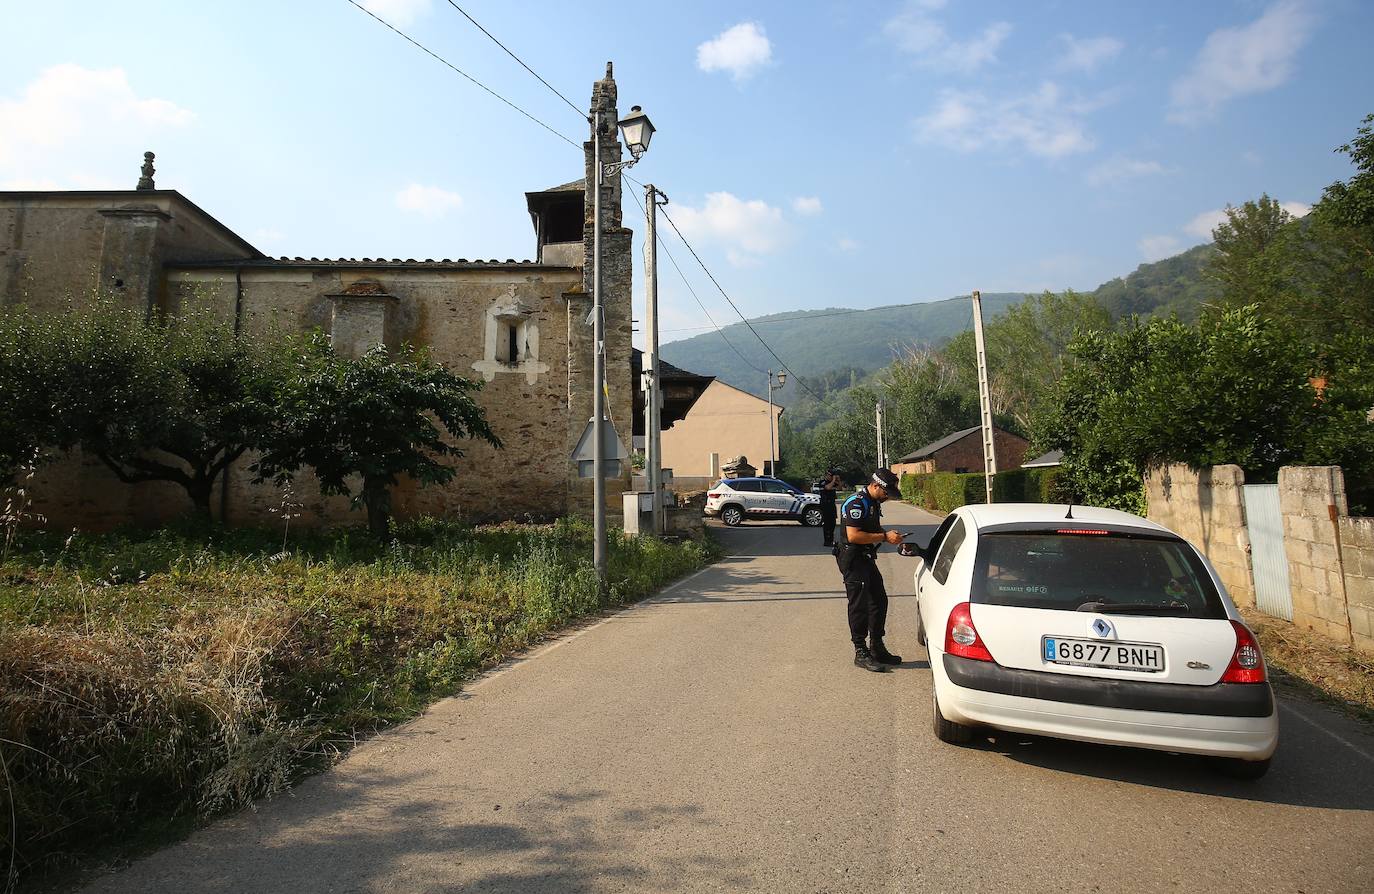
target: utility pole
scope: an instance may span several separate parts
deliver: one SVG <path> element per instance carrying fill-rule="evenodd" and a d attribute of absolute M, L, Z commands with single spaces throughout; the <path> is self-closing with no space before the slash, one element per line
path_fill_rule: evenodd
<path fill-rule="evenodd" d="M 607 532 L 605 478 L 604 409 L 606 384 L 605 363 L 604 320 L 601 283 L 602 198 L 605 173 L 601 158 L 601 140 L 604 123 L 601 110 L 597 108 L 593 117 L 594 168 L 595 172 L 593 242 L 593 428 L 593 462 L 594 568 L 599 588 L 604 590 L 607 579 Z"/>
<path fill-rule="evenodd" d="M 975 342 L 978 377 L 982 434 L 985 469 L 986 501 L 990 505 L 993 501 L 993 480 L 996 474 L 995 437 L 992 421 L 980 294 L 979 290 L 974 290 L 971 295 L 973 308 Z"/>
<path fill-rule="evenodd" d="M 879 468 L 887 468 L 887 460 L 884 423 L 884 411 L 882 402 L 878 401 L 875 406 L 875 417 L 877 437 L 877 460 Z"/>
<path fill-rule="evenodd" d="M 646 196 L 646 244 L 644 252 L 646 273 L 647 307 L 646 313 L 648 398 L 646 420 L 647 437 L 646 441 L 649 488 L 653 495 L 653 528 L 656 535 L 663 535 L 665 528 L 664 510 L 661 497 L 662 486 L 661 425 L 662 395 L 660 373 L 657 312 L 658 295 L 657 290 L 656 221 L 658 204 L 668 204 L 668 197 L 651 184 L 645 186 Z"/>
<path fill-rule="evenodd" d="M 768 373 L 768 422 L 770 437 L 770 454 L 767 471 L 769 475 L 776 476 L 777 445 L 776 440 L 776 421 L 774 412 L 772 395 L 775 373 L 770 369 Z M 781 388 L 786 382 L 786 371 L 776 373 L 777 388 Z"/>

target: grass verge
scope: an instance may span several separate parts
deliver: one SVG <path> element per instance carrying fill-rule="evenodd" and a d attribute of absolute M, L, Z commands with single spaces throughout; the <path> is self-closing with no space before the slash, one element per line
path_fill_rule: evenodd
<path fill-rule="evenodd" d="M 326 766 L 361 736 L 414 715 L 486 667 L 580 618 L 642 597 L 714 559 L 714 546 L 613 536 L 608 557 L 610 592 L 599 596 L 591 561 L 591 526 L 576 522 L 479 527 L 425 519 L 398 528 L 396 541 L 383 547 L 355 530 L 304 535 L 285 550 L 278 534 L 254 530 L 188 529 L 65 538 L 29 533 L 0 565 L 0 784 L 0 889 L 38 882 L 99 856 L 108 860 L 181 832 L 197 822 L 280 791 L 302 775 Z"/>
<path fill-rule="evenodd" d="M 1374 657 L 1339 645 L 1316 633 L 1248 608 L 1241 610 L 1246 622 L 1256 634 L 1275 683 L 1338 707 L 1355 717 L 1374 723 Z"/>

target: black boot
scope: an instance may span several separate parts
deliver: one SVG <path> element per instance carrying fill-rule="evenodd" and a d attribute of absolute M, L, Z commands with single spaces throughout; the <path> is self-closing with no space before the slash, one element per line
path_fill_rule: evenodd
<path fill-rule="evenodd" d="M 887 667 L 875 660 L 873 656 L 866 647 L 860 645 L 855 648 L 855 656 L 854 661 L 855 665 L 869 671 L 876 672 L 885 672 Z"/>
<path fill-rule="evenodd" d="M 901 656 L 890 653 L 886 648 L 881 638 L 872 638 L 871 643 L 870 654 L 875 661 L 885 665 L 899 665 L 902 661 Z"/>

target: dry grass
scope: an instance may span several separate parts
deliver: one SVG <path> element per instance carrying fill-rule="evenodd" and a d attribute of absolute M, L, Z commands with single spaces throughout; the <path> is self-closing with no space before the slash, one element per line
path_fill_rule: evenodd
<path fill-rule="evenodd" d="M 1325 637 L 1281 619 L 1273 618 L 1251 609 L 1244 609 L 1243 614 L 1247 623 L 1256 634 L 1276 683 L 1288 686 L 1333 704 L 1362 719 L 1374 721 L 1374 655 L 1365 654 L 1333 642 Z"/>
<path fill-rule="evenodd" d="M 613 538 L 610 560 L 611 592 L 600 599 L 590 564 L 590 529 L 584 525 L 466 527 L 428 521 L 399 529 L 397 542 L 382 548 L 355 533 L 309 535 L 283 554 L 280 535 L 270 532 L 162 532 L 67 539 L 30 536 L 0 566 L 0 857 L 0 887 L 80 863 L 95 852 L 114 858 L 191 823 L 280 791 L 303 773 L 324 765 L 363 734 L 412 715 L 495 661 L 590 613 L 642 596 L 710 560 L 705 547 Z"/>

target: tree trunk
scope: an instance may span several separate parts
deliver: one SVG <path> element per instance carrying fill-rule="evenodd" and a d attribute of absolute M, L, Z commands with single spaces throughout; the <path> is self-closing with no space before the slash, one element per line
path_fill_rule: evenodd
<path fill-rule="evenodd" d="M 193 515 L 197 518 L 208 522 L 213 520 L 211 509 L 211 497 L 213 486 L 213 478 L 198 475 L 184 485 L 193 503 L 194 510 Z"/>
<path fill-rule="evenodd" d="M 363 499 L 367 512 L 370 533 L 380 541 L 387 543 L 390 539 L 390 496 L 388 487 L 384 484 L 365 479 L 363 489 Z"/>

